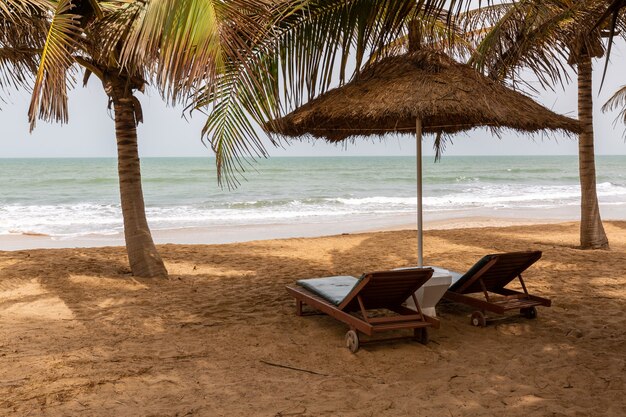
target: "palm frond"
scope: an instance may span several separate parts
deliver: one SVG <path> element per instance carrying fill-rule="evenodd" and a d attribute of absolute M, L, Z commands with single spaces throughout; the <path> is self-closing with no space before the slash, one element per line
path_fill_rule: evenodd
<path fill-rule="evenodd" d="M 34 15 L 46 10 L 49 6 L 49 2 L 46 0 L 4 0 L 0 2 L 0 20 L 8 20 L 16 22 L 18 21 L 22 21 L 30 16 Z"/>
<path fill-rule="evenodd" d="M 29 81 L 32 81 L 33 75 L 37 70 L 38 49 L 31 49 L 0 48 L 0 89 L 5 90 L 9 86 L 16 88 L 29 88 Z"/>
<path fill-rule="evenodd" d="M 616 119 L 616 122 L 621 119 L 624 124 L 626 124 L 626 85 L 623 85 L 602 107 L 602 111 L 607 112 L 616 110 L 620 110 Z M 625 134 L 626 136 L 626 129 Z"/>
<path fill-rule="evenodd" d="M 482 38 L 470 60 L 472 65 L 496 79 L 511 79 L 515 85 L 519 79 L 519 72 L 524 69 L 530 69 L 535 75 L 543 88 L 550 88 L 568 81 L 569 77 L 566 63 L 574 64 L 581 51 L 597 56 L 603 53 L 599 31 L 589 32 L 594 16 L 598 16 L 603 6 L 601 0 L 584 0 L 576 2 L 564 0 L 551 0 L 539 2 L 531 0 L 525 0 L 509 5 L 508 10 L 498 22 L 486 32 L 482 34 Z M 534 86 L 525 83 L 527 87 L 534 89 Z"/>
<path fill-rule="evenodd" d="M 4 0 L 0 2 L 0 48 L 6 48 L 27 49 L 40 47 L 43 43 L 47 30 L 46 21 L 48 9 L 50 5 L 46 0 Z"/>
<path fill-rule="evenodd" d="M 463 61 L 472 53 L 473 47 L 467 34 L 459 24 L 462 13 L 451 20 L 448 19 L 447 13 L 443 13 L 433 16 L 425 16 L 421 13 L 409 24 L 413 26 L 413 31 L 419 35 L 420 47 L 440 51 L 447 55 Z M 390 43 L 379 50 L 373 51 L 370 55 L 367 64 L 368 65 L 386 56 L 401 54 L 409 50 L 409 32 L 407 24 L 401 35 Z"/>
<path fill-rule="evenodd" d="M 414 12 L 413 0 L 406 0 L 399 9 L 391 10 L 389 2 L 374 2 L 370 0 L 352 0 L 347 2 L 312 0 L 288 0 L 268 9 L 266 14 L 257 18 L 259 22 L 266 22 L 267 29 L 250 42 L 241 44 L 240 48 L 248 53 L 236 55 L 233 60 L 226 60 L 223 69 L 213 84 L 206 85 L 203 94 L 194 101 L 194 108 L 208 107 L 210 113 L 202 134 L 215 150 L 220 182 L 232 187 L 237 184 L 236 172 L 245 170 L 246 158 L 253 159 L 267 155 L 256 126 L 262 126 L 267 122 L 276 118 L 287 108 L 293 107 L 329 88 L 337 71 L 341 82 L 345 81 L 347 74 L 356 74 L 369 50 L 395 37 L 401 30 L 406 16 Z M 352 52 L 357 58 L 357 66 L 350 69 L 347 57 Z M 386 3 L 379 7 L 372 7 L 375 3 Z"/>
<path fill-rule="evenodd" d="M 68 83 L 72 83 L 72 78 L 68 75 L 74 62 L 71 54 L 80 47 L 78 41 L 81 31 L 79 24 L 80 16 L 70 13 L 73 6 L 71 0 L 61 0 L 57 2 L 47 35 L 35 81 L 29 109 L 29 118 L 32 131 L 38 117 L 47 120 L 57 120 L 66 123 L 68 118 L 67 99 L 67 93 Z"/>
<path fill-rule="evenodd" d="M 0 89 L 7 91 L 7 87 L 24 88 L 28 89 L 31 84 L 32 75 L 37 71 L 37 59 L 43 46 L 48 27 L 47 16 L 45 7 L 49 4 L 39 0 L 9 0 L 0 3 Z"/>
<path fill-rule="evenodd" d="M 592 29 L 595 30 L 601 27 L 609 32 L 609 36 L 608 45 L 600 89 L 602 89 L 606 77 L 614 39 L 620 32 L 623 33 L 626 28 L 626 17 L 624 16 L 626 13 L 626 0 L 613 0 L 608 6 L 602 15 L 598 17 L 596 22 Z"/>
<path fill-rule="evenodd" d="M 419 16 L 444 16 L 447 24 L 452 25 L 452 13 L 441 14 L 443 8 L 459 11 L 465 2 L 432 0 L 381 0 L 285 0 L 275 4 L 259 20 L 269 22 L 268 29 L 259 33 L 248 46 L 251 53 L 238 55 L 239 65 L 225 65 L 226 73 L 216 78 L 214 86 L 208 85 L 200 99 L 194 100 L 194 107 L 208 107 L 211 112 L 202 134 L 215 150 L 220 176 L 229 186 L 236 185 L 236 170 L 243 169 L 245 159 L 267 155 L 255 126 L 261 126 L 327 90 L 337 83 L 341 84 L 358 75 L 363 65 L 369 62 L 372 53 L 378 50 L 380 59 L 392 50 L 383 48 L 405 34 L 407 22 Z M 432 42 L 443 42 L 445 35 L 435 30 Z"/>
<path fill-rule="evenodd" d="M 382 51 L 384 47 L 402 35 L 406 22 L 416 16 L 417 12 L 414 1 L 375 1 L 371 0 L 327 1 L 298 1 L 299 9 L 280 21 L 276 29 L 276 41 L 273 52 L 281 56 L 281 73 L 285 89 L 288 93 L 286 106 L 290 108 L 295 108 L 312 98 L 328 90 L 334 82 L 342 83 L 358 73 L 372 51 Z M 348 56 L 354 57 L 354 63 L 348 60 Z M 338 73 L 338 79 L 334 79 L 334 73 Z"/>
<path fill-rule="evenodd" d="M 129 16 L 126 20 L 126 27 L 118 32 L 124 34 L 123 45 L 120 51 L 120 65 L 125 68 L 140 67 L 148 68 L 153 75 L 155 85 L 168 101 L 176 102 L 186 98 L 188 94 L 198 90 L 201 85 L 209 85 L 213 83 L 216 76 L 224 71 L 226 59 L 238 58 L 242 60 L 249 42 L 260 34 L 263 29 L 256 18 L 267 9 L 267 3 L 262 0 L 239 0 L 228 2 L 213 0 L 191 0 L 183 2 L 175 0 L 156 1 L 131 3 L 125 11 Z M 110 43 L 110 49 L 118 47 L 116 43 Z"/>
<path fill-rule="evenodd" d="M 268 55 L 262 59 L 258 58 L 255 62 L 256 67 L 264 76 L 253 75 L 248 66 L 232 62 L 225 72 L 218 76 L 214 85 L 204 89 L 200 98 L 194 105 L 198 108 L 208 108 L 207 120 L 202 131 L 203 140 L 207 141 L 215 153 L 219 183 L 230 188 L 236 187 L 250 162 L 246 158 L 254 159 L 268 156 L 257 127 L 264 120 L 277 118 L 280 113 L 275 110 L 280 106 L 279 93 L 276 82 L 278 71 L 278 61 L 276 56 Z"/>
<path fill-rule="evenodd" d="M 507 16 L 511 11 L 516 2 L 505 2 L 491 5 L 469 10 L 461 13 L 456 16 L 455 20 L 461 31 L 468 40 L 476 43 L 481 41 L 485 33 L 489 32 L 493 28 Z"/>

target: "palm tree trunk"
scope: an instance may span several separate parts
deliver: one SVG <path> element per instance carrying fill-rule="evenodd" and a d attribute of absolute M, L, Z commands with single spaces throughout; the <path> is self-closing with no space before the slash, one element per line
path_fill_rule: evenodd
<path fill-rule="evenodd" d="M 126 88 L 113 88 L 108 91 L 113 102 L 118 156 L 118 171 L 126 247 L 132 274 L 139 277 L 167 277 L 167 271 L 160 256 L 155 247 L 146 219 L 141 180 L 140 163 L 138 152 L 136 124 L 132 91 Z"/>
<path fill-rule="evenodd" d="M 593 109 L 592 86 L 592 62 L 589 56 L 584 55 L 578 61 L 578 115 L 582 129 L 579 139 L 579 173 L 581 188 L 581 210 L 580 241 L 582 249 L 604 249 L 610 247 L 604 230 L 600 215 L 596 189 L 595 157 L 594 152 Z"/>

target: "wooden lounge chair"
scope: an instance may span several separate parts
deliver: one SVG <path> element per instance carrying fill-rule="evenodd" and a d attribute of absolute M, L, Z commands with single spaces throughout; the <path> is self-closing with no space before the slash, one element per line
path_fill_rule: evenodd
<path fill-rule="evenodd" d="M 427 327 L 439 328 L 439 321 L 422 313 L 414 293 L 433 275 L 433 269 L 420 269 L 364 273 L 359 279 L 348 276 L 341 276 L 301 280 L 297 281 L 297 285 L 286 287 L 287 292 L 296 298 L 296 315 L 303 315 L 303 303 L 347 324 L 350 328 L 345 337 L 347 347 L 354 353 L 359 349 L 359 332 L 371 336 L 375 333 L 393 330 L 413 329 L 413 337 L 425 345 L 428 341 Z M 385 309 L 397 314 L 380 317 L 374 317 L 367 311 Z M 415 302 L 416 311 L 402 305 L 411 296 Z"/>
<path fill-rule="evenodd" d="M 551 306 L 551 300 L 529 294 L 521 274 L 543 256 L 540 251 L 531 251 L 529 252 L 517 252 L 487 255 L 480 260 L 463 275 L 454 273 L 453 282 L 445 294 L 444 299 L 466 304 L 479 309 L 471 314 L 471 323 L 475 326 L 485 327 L 487 323 L 486 312 L 492 312 L 501 315 L 508 311 L 519 309 L 520 313 L 527 318 L 534 319 L 537 315 L 536 306 Z M 513 290 L 505 288 L 515 278 L 519 279 L 523 292 Z M 469 294 L 484 293 L 484 300 L 468 295 Z"/>

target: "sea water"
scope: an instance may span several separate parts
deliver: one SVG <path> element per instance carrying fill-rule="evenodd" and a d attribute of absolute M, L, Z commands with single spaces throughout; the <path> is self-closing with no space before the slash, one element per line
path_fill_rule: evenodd
<path fill-rule="evenodd" d="M 388 225 L 414 217 L 416 210 L 416 170 L 415 157 L 275 157 L 252 164 L 244 174 L 246 179 L 234 190 L 218 187 L 214 158 L 144 158 L 141 162 L 143 187 L 148 221 L 153 231 L 198 228 L 264 226 L 361 222 L 366 226 L 376 220 L 386 219 Z M 426 220 L 478 216 L 496 216 L 577 219 L 580 194 L 577 156 L 446 156 L 436 164 L 432 157 L 424 157 L 424 211 Z M 60 238 L 118 234 L 123 230 L 118 185 L 116 160 L 112 158 L 93 159 L 0 159 L 0 235 L 40 234 Z M 604 219 L 626 219 L 626 156 L 598 156 L 596 160 L 598 195 Z"/>

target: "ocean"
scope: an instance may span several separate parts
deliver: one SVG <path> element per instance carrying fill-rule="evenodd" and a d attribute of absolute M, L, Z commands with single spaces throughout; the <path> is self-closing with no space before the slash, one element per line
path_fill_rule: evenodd
<path fill-rule="evenodd" d="M 153 231 L 196 229 L 206 230 L 206 243 L 225 241 L 217 235 L 226 227 L 267 229 L 278 226 L 291 226 L 291 235 L 297 235 L 298 224 L 306 224 L 323 234 L 325 225 L 332 225 L 330 230 L 342 232 L 342 224 L 361 225 L 363 230 L 414 221 L 416 209 L 416 185 L 415 158 L 409 157 L 275 157 L 252 164 L 240 186 L 234 190 L 222 189 L 217 185 L 214 159 L 205 158 L 142 158 L 143 186 L 149 224 Z M 576 156 L 446 156 L 435 164 L 433 157 L 424 157 L 424 215 L 426 221 L 469 216 L 576 220 L 579 216 L 580 190 L 578 183 L 578 162 Z M 89 236 L 120 236 L 122 223 L 115 158 L 92 159 L 0 159 L 0 235 L 45 235 L 57 239 L 74 239 Z M 596 160 L 598 191 L 603 219 L 626 219 L 626 156 L 598 156 Z"/>

